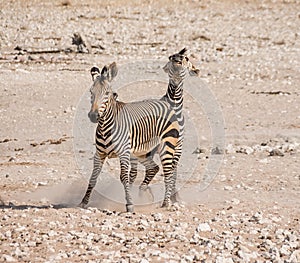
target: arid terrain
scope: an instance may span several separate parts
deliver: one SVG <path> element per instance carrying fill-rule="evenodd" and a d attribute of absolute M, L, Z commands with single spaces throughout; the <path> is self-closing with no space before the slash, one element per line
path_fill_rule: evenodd
<path fill-rule="evenodd" d="M 0 0 L 0 142 L 0 262 L 212 262 L 221 263 L 244 262 L 275 262 L 300 263 L 300 31 L 300 4 L 298 0 L 250 1 L 227 0 L 161 1 L 90 1 L 57 0 L 9 1 Z M 170 56 L 184 47 L 190 49 L 190 59 L 200 70 L 200 77 L 188 77 L 185 87 L 186 141 L 178 176 L 179 194 L 182 200 L 169 210 L 160 207 L 163 193 L 163 176 L 157 175 L 152 185 L 154 200 L 149 196 L 139 197 L 135 192 L 135 214 L 125 213 L 124 192 L 119 181 L 119 169 L 117 160 L 109 160 L 105 165 L 87 210 L 76 207 L 84 194 L 92 167 L 94 127 L 87 118 L 89 108 L 90 68 L 95 65 L 101 67 L 114 61 L 119 65 L 119 75 L 113 85 L 118 92 L 120 100 L 127 101 L 161 97 L 167 89 L 167 78 L 161 68 Z M 143 67 L 145 61 L 153 61 L 154 68 Z M 140 170 L 137 185 L 142 180 L 144 171 Z M 74 38 L 74 33 L 82 37 L 81 42 Z M 131 80 L 127 86 L 122 76 Z M 148 79 L 148 74 L 155 76 L 154 80 Z"/>

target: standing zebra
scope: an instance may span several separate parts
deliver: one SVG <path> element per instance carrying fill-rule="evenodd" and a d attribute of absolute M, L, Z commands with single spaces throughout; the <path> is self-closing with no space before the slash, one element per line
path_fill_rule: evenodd
<path fill-rule="evenodd" d="M 189 60 L 187 53 L 187 49 L 185 48 L 179 52 L 169 57 L 169 62 L 162 68 L 169 76 L 169 82 L 166 94 L 160 99 L 163 101 L 165 101 L 174 109 L 180 129 L 179 134 L 179 142 L 176 148 L 174 159 L 174 163 L 178 163 L 181 156 L 184 130 L 183 102 L 183 82 L 186 76 L 187 70 L 191 76 L 199 76 L 199 71 Z M 147 166 L 146 167 L 146 173 L 145 178 L 140 187 L 141 190 L 144 190 L 148 188 L 148 185 L 158 171 L 158 167 L 151 158 L 151 160 L 147 159 L 147 165 L 151 167 L 152 167 L 152 170 L 147 171 Z M 172 182 L 173 184 L 172 189 L 172 193 L 171 197 L 174 202 L 176 201 L 176 186 L 177 170 L 175 167 Z"/>
<path fill-rule="evenodd" d="M 170 105 L 166 102 L 161 100 L 148 100 L 131 103 L 125 103 L 116 101 L 115 96 L 111 89 L 110 84 L 117 74 L 117 67 L 115 62 L 108 66 L 104 66 L 99 76 L 93 67 L 91 71 L 92 76 L 95 80 L 91 88 L 91 109 L 88 115 L 92 122 L 98 122 L 96 130 L 96 150 L 94 158 L 94 166 L 87 190 L 80 204 L 81 207 L 85 207 L 88 203 L 91 194 L 106 158 L 110 158 L 119 157 L 121 170 L 120 179 L 124 187 L 126 202 L 126 208 L 127 212 L 133 212 L 133 204 L 130 189 L 134 180 L 130 175 L 129 167 L 132 155 L 135 159 L 140 159 L 142 163 L 148 159 L 149 153 L 158 151 L 163 169 L 165 185 L 165 196 L 162 206 L 169 206 L 173 182 L 172 184 L 173 173 L 176 163 L 174 159 L 176 149 L 179 143 L 179 125 L 174 110 L 170 109 Z"/>

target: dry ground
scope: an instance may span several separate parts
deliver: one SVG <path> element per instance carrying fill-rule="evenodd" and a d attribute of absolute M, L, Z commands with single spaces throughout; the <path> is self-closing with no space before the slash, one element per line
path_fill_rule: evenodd
<path fill-rule="evenodd" d="M 299 222 L 300 218 L 300 109 L 300 5 L 298 1 L 116 1 L 43 1 L 0 1 L 0 116 L 2 124 L 0 128 L 0 261 L 17 262 L 277 262 L 300 262 Z M 193 158 L 194 171 L 188 179 L 178 179 L 186 182 L 180 193 L 183 200 L 170 211 L 162 210 L 157 203 L 136 207 L 136 214 L 124 214 L 124 205 L 107 199 L 95 192 L 90 203 L 91 209 L 84 210 L 76 207 L 86 188 L 86 176 L 91 172 L 92 142 L 92 130 L 85 123 L 88 140 L 87 151 L 80 151 L 76 145 L 77 114 L 87 116 L 81 106 L 91 82 L 88 70 L 94 65 L 102 66 L 113 61 L 121 65 L 152 58 L 164 64 L 168 56 L 185 46 L 191 50 L 191 58 L 201 71 L 200 82 L 209 89 L 220 106 L 225 123 L 224 132 L 226 140 L 222 165 L 215 179 L 205 191 L 196 190 L 203 181 L 203 174 L 210 159 L 214 157 L 210 152 L 213 142 L 208 119 L 200 102 L 195 102 L 190 94 L 186 94 L 185 107 L 187 119 L 195 125 L 192 133 L 187 130 L 187 142 L 196 134 L 199 144 L 187 143 L 182 169 L 189 166 L 188 158 Z M 131 100 L 162 95 L 166 87 L 147 83 L 138 84 L 136 89 L 120 89 L 119 99 Z M 78 31 L 85 39 L 89 53 L 80 53 L 72 43 L 72 35 Z M 115 179 L 107 189 L 106 193 L 116 195 L 118 200 L 123 200 L 122 188 Z M 118 178 L 118 166 L 111 160 L 103 172 L 111 178 Z M 205 152 L 192 155 L 197 147 Z M 155 184 L 162 183 L 162 176 L 157 176 Z M 85 170 L 80 169 L 83 163 Z"/>

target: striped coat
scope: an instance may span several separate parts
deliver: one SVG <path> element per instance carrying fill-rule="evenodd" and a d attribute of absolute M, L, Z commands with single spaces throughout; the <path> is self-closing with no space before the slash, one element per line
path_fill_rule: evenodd
<path fill-rule="evenodd" d="M 118 102 L 109 84 L 117 74 L 117 67 L 115 63 L 103 68 L 100 75 L 95 78 L 91 91 L 91 109 L 88 115 L 91 121 L 98 123 L 96 131 L 96 152 L 94 158 L 94 166 L 87 190 L 79 206 L 84 207 L 88 204 L 91 193 L 96 184 L 97 178 L 101 171 L 104 162 L 106 158 L 110 158 L 119 157 L 121 170 L 120 178 L 125 190 L 126 206 L 127 211 L 133 211 L 133 204 L 130 189 L 134 179 L 130 174 L 129 170 L 130 164 L 132 158 L 143 161 L 148 159 L 149 153 L 158 151 L 163 169 L 165 181 L 165 194 L 163 206 L 169 206 L 172 189 L 172 178 L 176 163 L 174 162 L 175 150 L 179 143 L 179 134 L 180 130 L 176 115 L 167 102 L 160 100 L 151 100 L 129 103 Z"/>

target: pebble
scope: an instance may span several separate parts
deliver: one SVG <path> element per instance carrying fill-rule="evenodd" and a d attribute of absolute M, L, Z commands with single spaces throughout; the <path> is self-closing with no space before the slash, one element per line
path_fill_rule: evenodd
<path fill-rule="evenodd" d="M 157 222 L 162 220 L 163 216 L 161 213 L 154 213 L 156 214 L 152 214 L 152 217 L 155 219 L 153 220 Z"/>
<path fill-rule="evenodd" d="M 4 260 L 4 261 L 9 262 L 17 262 L 17 260 L 13 257 L 9 255 L 4 254 L 2 257 Z"/>
<path fill-rule="evenodd" d="M 268 153 L 269 156 L 278 156 L 282 157 L 287 153 L 295 152 L 300 150 L 300 144 L 295 142 L 287 143 L 283 141 L 279 140 L 280 141 L 274 140 L 270 140 L 269 145 L 262 144 L 258 144 L 250 146 L 246 145 L 238 145 L 228 144 L 225 149 L 225 152 L 228 154 L 240 153 L 248 155 L 259 153 L 264 153 L 264 152 Z M 274 141 L 278 141 L 276 143 L 272 142 Z"/>
<path fill-rule="evenodd" d="M 197 226 L 197 231 L 200 232 L 204 232 L 211 231 L 211 228 L 209 224 L 207 223 L 202 223 Z"/>
<path fill-rule="evenodd" d="M 299 249 L 294 251 L 293 251 L 289 259 L 290 262 L 300 262 L 300 251 Z"/>

